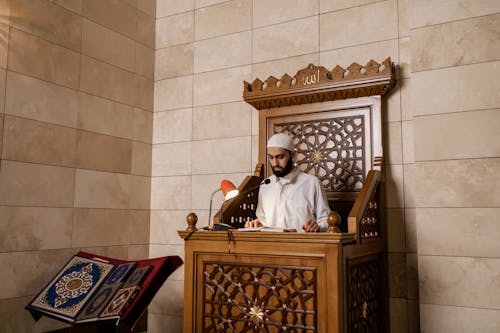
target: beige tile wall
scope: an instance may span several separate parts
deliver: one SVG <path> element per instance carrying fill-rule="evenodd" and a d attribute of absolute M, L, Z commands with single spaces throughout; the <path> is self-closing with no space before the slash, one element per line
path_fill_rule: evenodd
<path fill-rule="evenodd" d="M 151 168 L 154 75 L 155 1 L 87 0 L 0 0 L 0 261 L 2 265 L 0 280 L 5 281 L 0 288 L 0 332 L 46 332 L 65 326 L 48 318 L 36 323 L 23 307 L 77 250 L 84 250 L 114 257 L 139 259 L 149 256 Z"/>
<path fill-rule="evenodd" d="M 418 332 L 418 304 L 417 249 L 414 196 L 405 186 L 414 162 L 412 112 L 404 110 L 402 90 L 410 80 L 410 41 L 408 25 L 408 0 L 371 1 L 367 0 L 197 0 L 191 1 L 157 0 L 157 19 L 152 177 L 151 252 L 177 249 L 182 252 L 182 241 L 176 238 L 175 230 L 185 227 L 185 214 L 189 211 L 197 212 L 200 226 L 207 224 L 210 196 L 222 178 L 229 178 L 237 184 L 253 171 L 257 160 L 258 128 L 258 112 L 242 101 L 242 80 L 265 79 L 270 75 L 280 77 L 285 73 L 292 75 L 312 62 L 332 69 L 335 65 L 347 66 L 354 62 L 365 64 L 371 59 L 381 62 L 389 56 L 398 66 L 398 77 L 403 79 L 388 97 L 384 114 L 387 202 L 390 227 L 389 259 L 392 276 L 390 296 L 391 332 Z M 175 280 L 184 278 L 176 274 L 163 289 L 151 308 L 149 321 L 151 332 L 181 332 L 182 314 L 179 310 L 183 295 L 174 289 L 183 286 Z M 217 194 L 214 199 L 214 211 L 220 205 L 221 200 Z"/>
<path fill-rule="evenodd" d="M 496 144 L 499 140 L 498 121 L 498 83 L 496 78 L 500 62 L 500 32 L 498 23 L 500 7 L 499 1 L 435 1 L 421 0 L 409 2 L 410 16 L 409 25 L 411 69 L 411 79 L 405 82 L 405 101 L 412 118 L 405 119 L 404 126 L 409 132 L 402 137 L 413 141 L 414 149 L 406 154 L 414 156 L 415 162 L 412 172 L 413 179 L 408 185 L 412 186 L 415 209 L 414 226 L 416 232 L 417 260 L 420 291 L 420 321 L 423 332 L 496 332 L 500 326 L 498 319 L 500 300 L 494 290 L 500 275 L 498 243 L 499 231 L 497 214 L 499 206 L 497 188 L 499 183 L 498 168 L 500 149 Z"/>

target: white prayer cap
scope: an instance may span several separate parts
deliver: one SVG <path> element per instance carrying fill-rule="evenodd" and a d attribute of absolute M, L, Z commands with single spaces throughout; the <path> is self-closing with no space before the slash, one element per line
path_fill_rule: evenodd
<path fill-rule="evenodd" d="M 282 148 L 286 150 L 292 151 L 294 150 L 294 146 L 292 138 L 288 135 L 284 133 L 277 133 L 272 136 L 267 142 L 267 147 L 277 147 Z"/>

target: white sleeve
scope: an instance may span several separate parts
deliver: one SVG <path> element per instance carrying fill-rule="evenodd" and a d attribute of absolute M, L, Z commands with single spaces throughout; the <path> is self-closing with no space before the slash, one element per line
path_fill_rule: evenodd
<path fill-rule="evenodd" d="M 318 179 L 316 183 L 316 195 L 315 199 L 316 203 L 316 221 L 319 226 L 321 231 L 327 231 L 328 227 L 327 218 L 331 210 L 330 210 L 326 196 L 326 192 Z"/>
<path fill-rule="evenodd" d="M 256 211 L 256 216 L 259 221 L 263 224 L 265 224 L 266 218 L 265 220 L 265 215 L 262 202 L 263 202 L 262 193 L 263 192 L 259 190 L 258 201 Z"/>

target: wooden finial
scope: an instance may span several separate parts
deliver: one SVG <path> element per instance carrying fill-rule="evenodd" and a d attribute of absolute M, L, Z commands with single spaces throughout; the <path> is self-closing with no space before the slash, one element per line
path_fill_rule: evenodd
<path fill-rule="evenodd" d="M 332 233 L 340 233 L 339 224 L 340 226 L 341 219 L 340 215 L 336 212 L 335 211 L 331 211 L 328 216 L 327 218 L 327 222 L 329 226 L 327 232 Z"/>
<path fill-rule="evenodd" d="M 186 231 L 191 232 L 197 231 L 196 224 L 198 220 L 198 218 L 196 214 L 194 213 L 189 213 L 186 217 L 186 219 L 188 226 L 186 230 Z"/>

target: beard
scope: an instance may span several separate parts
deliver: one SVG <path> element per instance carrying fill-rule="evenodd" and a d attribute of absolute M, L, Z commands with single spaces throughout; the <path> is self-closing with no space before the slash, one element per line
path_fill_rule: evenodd
<path fill-rule="evenodd" d="M 283 169 L 279 170 L 276 169 L 276 167 L 272 167 L 273 174 L 278 177 L 283 177 L 290 173 L 292 171 L 293 167 L 293 162 L 291 158 L 289 160 Z"/>

